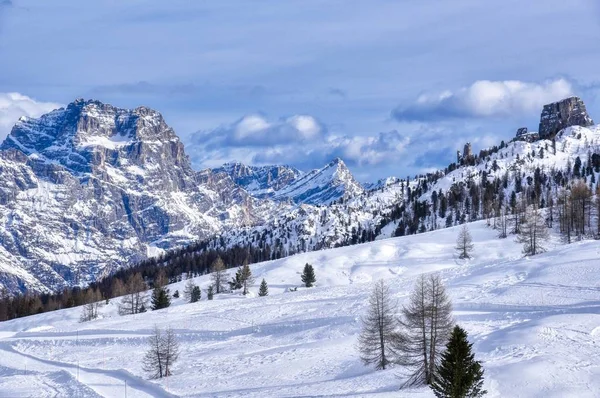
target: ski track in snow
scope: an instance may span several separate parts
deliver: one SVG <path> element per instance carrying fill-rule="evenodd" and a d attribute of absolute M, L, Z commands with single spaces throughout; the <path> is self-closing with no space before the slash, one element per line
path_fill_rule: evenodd
<path fill-rule="evenodd" d="M 456 321 L 467 329 L 478 359 L 484 363 L 488 397 L 599 397 L 600 383 L 600 261 L 598 241 L 589 241 L 560 246 L 555 236 L 547 253 L 526 259 L 512 237 L 502 240 L 482 222 L 470 224 L 475 246 L 475 258 L 465 261 L 455 259 L 454 249 L 457 228 L 337 249 L 307 253 L 251 266 L 257 281 L 248 298 L 235 294 L 219 294 L 213 302 L 206 301 L 205 291 L 200 303 L 185 305 L 180 297 L 166 310 L 124 317 L 117 316 L 115 300 L 100 309 L 102 319 L 79 324 L 80 307 L 0 323 L 0 397 L 124 397 L 127 380 L 127 397 L 321 397 L 387 396 L 434 397 L 426 387 L 400 391 L 402 369 L 397 367 L 377 372 L 361 363 L 355 345 L 372 280 L 386 278 L 400 304 L 406 301 L 418 274 L 440 271 L 453 300 Z M 172 378 L 148 381 L 140 366 L 153 325 L 173 327 L 183 348 Z M 307 261 L 316 267 L 317 287 L 286 293 L 287 287 L 300 285 L 299 272 Z M 263 276 L 268 281 L 270 297 L 254 297 Z M 196 280 L 205 290 L 210 280 L 204 275 Z M 170 286 L 171 292 L 184 290 L 185 281 Z"/>

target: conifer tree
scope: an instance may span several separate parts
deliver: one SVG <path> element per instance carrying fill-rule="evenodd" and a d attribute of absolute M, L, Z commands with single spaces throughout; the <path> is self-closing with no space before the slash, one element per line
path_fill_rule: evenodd
<path fill-rule="evenodd" d="M 171 303 L 167 288 L 157 286 L 153 291 L 151 299 L 152 310 L 157 310 L 169 307 Z"/>
<path fill-rule="evenodd" d="M 460 326 L 456 325 L 453 330 L 442 357 L 440 365 L 436 367 L 436 372 L 433 377 L 433 381 L 430 386 L 437 398 L 476 398 L 481 397 L 487 393 L 483 388 L 483 377 L 484 371 L 479 361 L 475 361 L 472 351 L 472 344 L 467 341 L 467 333 Z"/>
<path fill-rule="evenodd" d="M 183 296 L 186 302 L 193 302 L 192 299 L 192 295 L 195 288 L 196 287 L 197 287 L 193 280 L 193 279 L 188 278 L 184 289 Z"/>
<path fill-rule="evenodd" d="M 156 278 L 155 282 L 155 286 L 151 298 L 152 310 L 157 310 L 169 307 L 171 302 L 169 295 L 169 291 L 164 285 L 168 282 L 161 271 Z"/>
<path fill-rule="evenodd" d="M 248 291 L 249 287 L 250 286 L 254 284 L 254 278 L 251 272 L 249 265 L 245 262 L 240 271 L 241 272 L 240 279 L 242 283 L 243 291 L 244 295 L 248 294 L 249 290 Z"/>
<path fill-rule="evenodd" d="M 190 297 L 190 302 L 193 303 L 199 301 L 201 298 L 201 290 L 199 286 L 194 286 Z"/>
<path fill-rule="evenodd" d="M 262 281 L 259 288 L 259 292 L 258 295 L 262 297 L 267 296 L 268 294 L 268 287 L 267 283 L 265 279 L 262 279 Z"/>
<path fill-rule="evenodd" d="M 307 263 L 306 262 L 303 272 L 301 276 L 302 281 L 306 287 L 312 287 L 316 281 L 316 278 L 313 266 Z"/>

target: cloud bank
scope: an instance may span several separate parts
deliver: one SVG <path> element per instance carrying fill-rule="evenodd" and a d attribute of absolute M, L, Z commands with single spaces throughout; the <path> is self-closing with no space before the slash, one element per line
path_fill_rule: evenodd
<path fill-rule="evenodd" d="M 0 139 L 4 139 L 8 134 L 16 122 L 21 116 L 38 117 L 44 114 L 60 107 L 60 104 L 49 102 L 41 102 L 24 95 L 14 92 L 8 93 L 0 93 Z"/>
<path fill-rule="evenodd" d="M 305 170 L 322 166 L 336 157 L 341 157 L 348 165 L 363 166 L 378 165 L 403 152 L 410 140 L 395 130 L 367 136 L 351 136 L 332 132 L 321 122 L 311 115 L 295 115 L 274 121 L 270 120 L 264 115 L 250 114 L 233 123 L 210 130 L 198 132 L 189 138 L 186 148 L 197 168 L 217 166 L 228 161 L 241 161 L 247 163 L 260 165 L 267 164 L 290 164 Z"/>
<path fill-rule="evenodd" d="M 392 111 L 392 116 L 399 121 L 420 121 L 424 122 L 448 119 L 475 118 L 494 118 L 516 116 L 540 112 L 543 105 L 573 95 L 573 87 L 571 83 L 563 78 L 542 83 L 532 83 L 515 80 L 503 81 L 497 81 L 481 80 L 459 90 L 420 95 L 413 103 L 405 106 L 399 106 Z"/>

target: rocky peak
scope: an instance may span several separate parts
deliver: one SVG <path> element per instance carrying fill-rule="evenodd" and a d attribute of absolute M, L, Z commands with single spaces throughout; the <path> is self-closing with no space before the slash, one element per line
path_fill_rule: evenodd
<path fill-rule="evenodd" d="M 39 118 L 21 118 L 1 145 L 0 149 L 17 149 L 39 160 L 59 163 L 74 174 L 90 173 L 107 164 L 116 167 L 136 165 L 140 167 L 166 165 L 171 162 L 175 166 L 192 170 L 184 151 L 183 146 L 173 130 L 167 125 L 160 113 L 146 107 L 140 107 L 133 110 L 120 108 L 94 100 L 77 99 L 64 108 L 56 110 Z"/>
<path fill-rule="evenodd" d="M 256 197 L 268 197 L 277 191 L 284 188 L 292 183 L 303 174 L 302 172 L 290 166 L 284 165 L 262 166 L 250 166 L 237 162 L 233 163 L 227 163 L 220 167 L 212 170 L 216 173 L 225 172 L 232 178 L 234 182 L 247 190 Z"/>
<path fill-rule="evenodd" d="M 588 114 L 584 102 L 578 97 L 570 97 L 560 101 L 544 105 L 540 119 L 539 130 L 539 136 L 543 139 L 548 139 L 552 138 L 561 130 L 567 127 L 579 125 L 578 126 L 588 127 L 594 124 L 592 119 Z"/>
<path fill-rule="evenodd" d="M 345 198 L 355 196 L 364 192 L 364 187 L 356 181 L 354 177 L 343 161 L 339 158 L 335 158 L 323 168 L 314 170 L 304 175 L 292 184 L 276 193 L 274 198 L 282 200 L 285 199 L 290 199 L 297 203 L 318 204 L 329 204 L 341 198 Z"/>

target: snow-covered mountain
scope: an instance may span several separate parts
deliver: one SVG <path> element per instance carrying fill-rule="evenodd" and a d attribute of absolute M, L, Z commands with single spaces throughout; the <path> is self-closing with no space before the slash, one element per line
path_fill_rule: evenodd
<path fill-rule="evenodd" d="M 212 169 L 212 172 L 219 173 L 223 172 L 228 174 L 234 182 L 256 197 L 271 197 L 276 192 L 288 186 L 296 181 L 303 173 L 299 170 L 292 167 L 284 165 L 280 166 L 250 166 L 237 162 L 233 163 L 227 163 L 220 167 Z"/>
<path fill-rule="evenodd" d="M 84 284 L 123 266 L 159 252 L 161 248 L 169 248 L 212 236 L 227 229 L 258 223 L 280 205 L 255 199 L 231 180 L 227 174 L 207 171 L 196 173 L 191 167 L 182 143 L 158 112 L 142 107 L 132 110 L 121 109 L 95 101 L 77 100 L 72 104 L 36 119 L 22 118 L 14 127 L 0 148 L 0 250 L 1 284 L 13 291 L 26 288 L 37 290 L 56 289 L 65 285 Z"/>
<path fill-rule="evenodd" d="M 163 250 L 204 240 L 207 248 L 224 248 L 240 245 L 260 248 L 268 258 L 438 229 L 465 221 L 487 218 L 506 206 L 512 192 L 539 204 L 547 203 L 574 173 L 573 164 L 580 163 L 579 176 L 596 182 L 600 177 L 600 126 L 572 126 L 572 120 L 591 121 L 579 100 L 570 100 L 573 106 L 554 105 L 557 114 L 551 116 L 546 109 L 541 125 L 545 132 L 559 126 L 567 127 L 542 139 L 537 138 L 531 142 L 518 139 L 475 155 L 470 154 L 444 170 L 407 180 L 390 178 L 364 188 L 355 180 L 343 161 L 336 159 L 323 168 L 304 173 L 287 166 L 253 167 L 235 164 L 197 172 L 192 169 L 181 142 L 159 113 L 144 107 L 128 110 L 94 101 L 78 100 L 68 106 L 36 119 L 22 118 L 0 147 L 0 283 L 13 292 L 27 290 L 46 291 L 74 285 L 85 285 L 121 267 L 158 254 Z M 574 109 L 579 117 L 572 118 L 568 109 Z"/>
<path fill-rule="evenodd" d="M 356 181 L 347 167 L 341 159 L 337 158 L 324 167 L 304 173 L 290 166 L 265 166 L 261 167 L 249 166 L 238 163 L 228 163 L 221 167 L 211 170 L 215 172 L 225 172 L 239 185 L 244 188 L 252 195 L 258 198 L 269 198 L 279 201 L 289 201 L 300 203 L 318 205 L 326 205 L 343 198 L 353 197 L 362 194 L 364 190 L 360 183 Z"/>
<path fill-rule="evenodd" d="M 382 397 L 435 397 L 428 387 L 399 389 L 404 380 L 404 369 L 396 365 L 380 372 L 361 363 L 356 346 L 373 281 L 382 278 L 389 284 L 393 298 L 405 305 L 418 275 L 439 271 L 453 303 L 455 321 L 467 330 L 477 360 L 483 361 L 487 398 L 597 397 L 600 386 L 600 316 L 598 312 L 598 281 L 600 277 L 600 261 L 596 240 L 563 245 L 554 233 L 546 254 L 523 258 L 520 245 L 513 238 L 497 239 L 497 233 L 483 221 L 469 224 L 474 243 L 474 258 L 467 261 L 457 260 L 454 249 L 458 227 L 338 249 L 303 254 L 250 266 L 256 281 L 248 296 L 222 293 L 209 302 L 204 291 L 211 282 L 209 274 L 194 279 L 203 290 L 200 302 L 187 304 L 181 295 L 167 309 L 126 316 L 118 316 L 119 297 L 100 307 L 100 319 L 80 323 L 81 306 L 0 323 L 1 396 L 20 396 L 151 397 L 278 397 L 317 396 Z M 172 327 L 181 345 L 181 354 L 173 366 L 171 377 L 150 381 L 142 366 L 148 338 L 154 327 Z M 306 262 L 314 266 L 317 280 L 315 288 L 302 288 L 299 273 Z M 268 297 L 256 297 L 261 279 L 265 278 L 270 287 Z M 171 293 L 184 291 L 186 280 L 169 286 Z"/>

